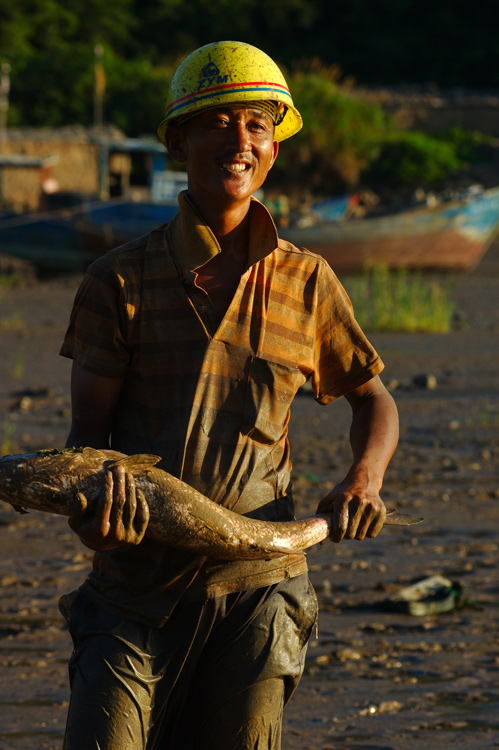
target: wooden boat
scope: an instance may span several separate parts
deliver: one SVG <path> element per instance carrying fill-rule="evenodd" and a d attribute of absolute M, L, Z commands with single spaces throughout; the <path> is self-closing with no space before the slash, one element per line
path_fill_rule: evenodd
<path fill-rule="evenodd" d="M 480 260 L 497 232 L 499 225 L 499 187 L 471 194 L 461 199 L 443 202 L 431 209 L 427 206 L 371 218 L 351 219 L 332 221 L 319 220 L 315 225 L 282 230 L 282 238 L 323 256 L 336 272 L 354 272 L 368 265 L 383 264 L 391 268 L 424 269 L 442 271 L 470 271 Z"/>
<path fill-rule="evenodd" d="M 35 214 L 29 214 L 0 220 L 0 253 L 28 261 L 38 270 L 44 272 L 76 272 L 84 270 L 99 255 L 168 221 L 178 209 L 177 201 L 162 203 L 147 202 L 141 203 L 119 200 L 112 200 L 103 202 L 96 201 L 68 209 Z"/>
<path fill-rule="evenodd" d="M 8 256 L 26 261 L 38 271 L 59 272 L 75 272 L 80 270 L 91 262 L 90 256 L 86 257 L 80 250 L 78 236 L 66 212 L 55 211 L 37 214 L 28 214 L 0 220 L 0 251 L 4 257 Z"/>
<path fill-rule="evenodd" d="M 102 254 L 128 241 L 141 236 L 153 229 L 169 221 L 178 212 L 178 203 L 176 199 L 161 203 L 147 202 L 108 201 L 104 206 L 94 205 L 93 209 L 75 217 L 74 226 L 78 234 L 80 245 L 83 252 L 94 256 Z"/>
<path fill-rule="evenodd" d="M 305 227 L 292 227 L 281 230 L 283 238 L 323 256 L 337 273 L 358 271 L 367 265 L 384 264 L 391 268 L 425 269 L 443 271 L 463 271 L 472 269 L 479 261 L 496 233 L 499 225 L 499 187 L 455 200 L 443 202 L 433 208 L 425 207 L 368 218 L 345 218 L 344 201 L 325 203 L 323 215 L 317 212 L 317 224 Z M 160 203 L 117 200 L 90 203 L 67 210 L 0 220 L 0 252 L 30 261 L 37 269 L 45 271 L 71 272 L 84 270 L 95 257 L 170 220 L 178 208 L 177 199 Z"/>

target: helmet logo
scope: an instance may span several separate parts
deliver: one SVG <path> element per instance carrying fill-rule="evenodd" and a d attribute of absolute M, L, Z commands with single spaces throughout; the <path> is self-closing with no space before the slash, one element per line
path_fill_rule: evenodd
<path fill-rule="evenodd" d="M 206 66 L 202 69 L 200 78 L 209 78 L 218 75 L 220 71 L 216 64 L 210 60 Z"/>
<path fill-rule="evenodd" d="M 215 84 L 223 84 L 228 82 L 228 75 L 221 75 L 220 70 L 214 62 L 210 60 L 202 69 L 199 77 L 198 90 L 205 89 Z"/>

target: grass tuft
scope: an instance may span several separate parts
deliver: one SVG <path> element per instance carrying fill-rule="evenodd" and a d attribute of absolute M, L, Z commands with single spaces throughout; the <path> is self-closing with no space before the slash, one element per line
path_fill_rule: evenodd
<path fill-rule="evenodd" d="M 450 299 L 450 284 L 442 285 L 438 280 L 426 278 L 419 271 L 410 273 L 404 268 L 392 270 L 382 265 L 367 268 L 362 274 L 345 278 L 343 282 L 353 304 L 356 318 L 362 328 L 367 331 L 391 331 L 444 333 L 450 331 L 455 304 Z"/>
<path fill-rule="evenodd" d="M 26 285 L 27 281 L 25 276 L 21 273 L 17 272 L 14 272 L 9 274 L 0 274 L 0 289 L 8 289 Z"/>
<path fill-rule="evenodd" d="M 2 456 L 10 454 L 12 450 L 12 439 L 16 429 L 16 427 L 7 416 L 3 423 L 3 433 L 0 437 L 0 453 Z"/>

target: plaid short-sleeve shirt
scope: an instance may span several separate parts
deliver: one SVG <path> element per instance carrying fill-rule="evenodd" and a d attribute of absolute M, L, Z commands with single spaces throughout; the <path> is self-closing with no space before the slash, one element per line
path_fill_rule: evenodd
<path fill-rule="evenodd" d="M 166 225 L 99 258 L 89 269 L 78 292 L 61 353 L 92 372 L 109 377 L 124 377 L 123 390 L 112 425 L 111 446 L 126 453 L 152 453 L 163 457 L 160 466 L 227 508 L 265 520 L 284 521 L 294 517 L 290 488 L 290 463 L 287 430 L 290 406 L 298 388 L 310 379 L 317 402 L 326 404 L 370 380 L 384 367 L 355 321 L 347 295 L 324 259 L 279 239 L 271 217 L 261 203 L 252 201 L 248 265 L 222 323 L 218 324 L 207 293 L 196 285 L 196 270 L 221 249 L 186 193 L 179 196 L 180 212 Z M 287 555 L 273 560 L 221 562 L 170 549 L 147 539 L 136 548 L 95 554 L 94 569 L 86 585 L 89 595 L 130 616 L 161 625 L 188 588 L 190 596 L 210 596 L 272 583 L 306 571 L 305 555 Z"/>

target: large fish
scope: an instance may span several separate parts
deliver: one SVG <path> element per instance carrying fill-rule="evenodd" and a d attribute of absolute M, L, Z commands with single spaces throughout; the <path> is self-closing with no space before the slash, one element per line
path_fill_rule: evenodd
<path fill-rule="evenodd" d="M 10 504 L 18 510 L 29 508 L 68 516 L 72 498 L 78 491 L 85 495 L 90 506 L 97 501 L 105 472 L 115 466 L 120 465 L 133 474 L 137 488 L 143 492 L 149 506 L 150 514 L 146 535 L 165 544 L 188 550 L 201 555 L 223 559 L 263 559 L 303 550 L 328 538 L 332 525 L 332 515 L 317 515 L 297 521 L 283 522 L 271 522 L 252 519 L 229 510 L 208 499 L 195 489 L 155 466 L 160 461 L 160 457 L 149 455 L 126 455 L 115 451 L 84 448 L 59 451 L 55 450 L 40 451 L 36 453 L 6 456 L 0 459 L 0 499 Z M 385 524 L 410 525 L 421 520 L 389 510 Z"/>

